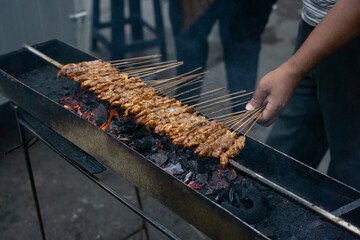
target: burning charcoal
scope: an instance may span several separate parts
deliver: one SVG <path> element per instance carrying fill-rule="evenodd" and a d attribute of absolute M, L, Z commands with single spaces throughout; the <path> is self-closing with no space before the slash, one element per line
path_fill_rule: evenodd
<path fill-rule="evenodd" d="M 237 175 L 235 171 L 234 170 L 226 169 L 219 168 L 217 171 L 217 174 L 219 178 L 221 184 L 223 185 L 222 188 L 224 188 L 228 187 L 231 181 L 235 179 Z"/>
<path fill-rule="evenodd" d="M 190 172 L 186 174 L 184 181 L 184 183 L 186 183 L 190 182 L 191 179 L 193 175 L 193 172 Z"/>
<path fill-rule="evenodd" d="M 80 103 L 76 100 L 72 98 L 66 97 L 65 97 L 61 99 L 60 102 L 65 107 L 71 110 L 74 110 L 76 106 L 80 105 L 78 104 Z"/>
<path fill-rule="evenodd" d="M 224 181 L 221 177 L 220 170 L 218 170 L 218 171 L 212 174 L 212 176 L 211 180 L 215 190 L 221 190 L 219 189 L 227 188 L 229 184 L 228 182 Z"/>
<path fill-rule="evenodd" d="M 129 135 L 125 134 L 119 134 L 117 137 L 118 140 L 124 142 L 124 143 L 128 143 L 131 138 Z M 114 131 L 113 133 L 115 134 Z"/>
<path fill-rule="evenodd" d="M 147 136 L 145 137 L 140 139 L 136 141 L 135 140 L 135 145 L 133 145 L 137 148 L 142 149 L 148 149 L 152 147 L 155 143 L 155 141 L 153 137 L 151 136 Z"/>
<path fill-rule="evenodd" d="M 176 163 L 176 164 L 169 163 L 164 170 L 169 173 L 175 175 L 179 175 L 185 172 L 184 171 L 182 168 L 180 163 Z"/>
<path fill-rule="evenodd" d="M 187 185 L 195 189 L 199 190 L 203 189 L 207 182 L 208 178 L 208 173 L 205 173 L 201 174 L 196 174 L 195 179 L 196 180 L 190 181 L 191 182 Z"/>
<path fill-rule="evenodd" d="M 168 158 L 166 154 L 165 153 L 161 151 L 162 152 L 158 151 L 160 152 L 150 155 L 149 159 L 150 158 L 156 165 L 161 166 L 166 162 Z"/>
<path fill-rule="evenodd" d="M 79 111 L 82 113 L 86 112 L 90 110 L 90 107 L 86 105 L 82 104 L 81 103 Z"/>

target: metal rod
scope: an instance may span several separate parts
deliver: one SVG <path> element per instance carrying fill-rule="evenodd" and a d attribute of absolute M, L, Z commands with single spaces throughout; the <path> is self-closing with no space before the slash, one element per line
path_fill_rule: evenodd
<path fill-rule="evenodd" d="M 36 136 L 43 142 L 48 146 L 55 152 L 69 163 L 87 177 L 107 192 L 112 196 L 123 204 L 131 210 L 149 223 L 165 235 L 171 239 L 178 240 L 182 240 L 180 238 L 168 229 L 151 217 L 141 210 L 128 200 L 107 185 L 94 175 L 89 173 L 74 163 L 70 160 L 44 139 L 30 126 L 26 122 L 19 120 L 19 124 L 20 124 L 27 129 L 34 135 Z"/>
<path fill-rule="evenodd" d="M 40 229 L 41 236 L 43 240 L 46 240 L 45 232 L 39 203 L 36 189 L 35 180 L 34 180 L 32 168 L 27 144 L 23 145 L 24 154 L 26 162 L 27 169 L 31 186 L 33 196 L 35 204 L 38 221 Z M 26 138 L 24 132 L 24 130 L 20 123 L 18 116 L 18 107 L 14 105 L 14 108 L 17 124 L 19 134 L 21 142 L 26 144 Z"/>
<path fill-rule="evenodd" d="M 334 211 L 332 211 L 332 215 L 333 214 L 336 216 L 341 216 L 360 207 L 360 199 L 358 199 L 354 201 L 339 208 Z"/>
<path fill-rule="evenodd" d="M 258 174 L 250 169 L 247 168 L 239 163 L 235 161 L 230 159 L 229 161 L 229 165 L 239 171 L 245 174 L 262 183 L 272 189 L 289 198 L 311 210 L 324 217 L 330 221 L 342 227 L 355 235 L 360 236 L 360 229 L 357 227 L 339 217 L 338 217 L 331 213 L 310 202 L 291 192 L 271 181 Z"/>
<path fill-rule="evenodd" d="M 138 187 L 134 186 L 136 194 L 139 207 L 142 211 L 144 211 L 143 208 L 142 202 L 140 194 Z M 146 223 L 142 217 L 142 228 L 144 229 L 146 240 L 149 240 L 149 234 L 148 229 Z"/>
<path fill-rule="evenodd" d="M 13 147 L 12 147 L 2 154 L 5 155 L 6 155 L 24 146 L 25 145 L 27 145 L 28 149 L 39 140 L 35 137 L 34 137 L 30 139 L 29 139 L 24 142 Z"/>
<path fill-rule="evenodd" d="M 141 226 L 140 228 L 134 231 L 123 238 L 120 240 L 126 240 L 132 237 L 143 230 Z"/>
<path fill-rule="evenodd" d="M 23 47 L 25 48 L 36 55 L 47 61 L 52 64 L 61 69 L 63 66 L 64 65 L 51 58 L 41 52 L 30 46 L 26 44 L 24 44 Z"/>

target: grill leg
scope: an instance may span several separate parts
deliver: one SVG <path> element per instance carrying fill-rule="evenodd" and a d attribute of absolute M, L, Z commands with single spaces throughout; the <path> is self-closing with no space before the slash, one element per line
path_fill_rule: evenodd
<path fill-rule="evenodd" d="M 34 179 L 33 174 L 30 158 L 28 150 L 28 145 L 24 144 L 23 147 L 26 163 L 28 173 L 30 181 L 33 196 L 35 204 L 38 220 L 39 225 L 42 238 L 44 240 L 46 239 L 45 234 L 39 203 Z M 15 113 L 17 122 L 17 125 L 21 142 L 22 143 L 26 142 L 24 130 L 22 126 L 20 124 L 18 120 L 18 107 L 14 106 Z"/>
<path fill-rule="evenodd" d="M 135 190 L 138 203 L 139 207 L 142 211 L 144 211 L 143 208 L 140 194 L 139 189 L 135 186 L 134 185 Z M 149 240 L 149 236 L 148 229 L 146 223 L 146 222 L 143 217 L 142 220 L 142 228 L 144 231 L 146 240 Z"/>

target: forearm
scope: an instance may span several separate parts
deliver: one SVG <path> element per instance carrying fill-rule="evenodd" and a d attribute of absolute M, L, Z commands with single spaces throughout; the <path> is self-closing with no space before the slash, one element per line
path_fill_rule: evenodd
<path fill-rule="evenodd" d="M 285 66 L 293 68 L 296 73 L 302 75 L 307 73 L 325 58 L 344 46 L 360 34 L 360 0 L 339 0 L 312 32 L 303 44 L 293 56 L 288 61 L 284 63 Z"/>

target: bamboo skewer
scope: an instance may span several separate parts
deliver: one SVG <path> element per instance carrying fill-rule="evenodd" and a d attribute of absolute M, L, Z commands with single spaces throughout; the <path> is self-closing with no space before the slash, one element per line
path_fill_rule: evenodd
<path fill-rule="evenodd" d="M 173 96 L 173 98 L 176 98 L 177 97 L 185 94 L 196 90 L 203 87 L 208 86 L 214 83 L 211 83 L 213 82 L 206 84 L 205 84 L 202 86 L 196 87 L 191 89 L 178 94 Z"/>
<path fill-rule="evenodd" d="M 180 100 L 184 103 L 189 103 L 195 101 L 200 101 L 198 100 L 210 97 L 214 97 L 217 96 L 221 94 L 222 95 L 227 94 L 227 92 L 212 92 L 214 93 L 209 93 L 199 97 L 188 100 L 182 100 L 184 99 Z"/>
<path fill-rule="evenodd" d="M 191 75 L 184 77 L 183 77 L 178 80 L 171 80 L 169 83 L 168 80 L 166 84 L 160 84 L 162 83 L 156 84 L 151 85 L 154 87 L 156 85 L 161 85 L 158 87 L 162 87 L 161 88 L 165 86 L 174 86 L 180 83 L 182 83 L 192 79 L 192 78 L 201 77 L 203 77 L 200 75 L 204 75 L 201 73 L 202 74 L 197 74 Z"/>
<path fill-rule="evenodd" d="M 224 87 L 220 88 L 219 88 L 205 92 L 198 95 L 197 96 L 200 96 L 208 94 L 214 92 L 218 91 L 223 90 L 226 88 Z M 182 101 L 190 99 L 197 97 L 195 96 L 190 96 L 190 97 L 183 99 L 182 100 Z"/>
<path fill-rule="evenodd" d="M 213 117 L 213 119 L 223 118 L 224 117 L 231 116 L 241 113 L 248 111 L 246 110 L 241 110 L 243 111 L 234 112 L 227 114 L 221 116 Z"/>
<path fill-rule="evenodd" d="M 149 67 L 160 65 L 164 65 L 177 62 L 177 60 L 169 60 L 171 61 L 161 62 L 152 63 L 140 66 L 132 67 L 122 69 L 120 70 L 127 71 L 141 69 L 143 69 Z M 138 64 L 143 64 L 144 63 L 140 63 Z M 136 65 L 137 65 L 137 64 L 133 64 Z"/>
<path fill-rule="evenodd" d="M 168 82 L 164 84 L 158 84 L 159 86 L 152 85 L 154 86 L 151 86 L 157 89 L 165 89 L 170 88 L 174 86 L 176 86 L 181 83 L 185 82 L 189 80 L 189 78 L 182 78 L 184 79 L 174 80 L 170 82 Z"/>
<path fill-rule="evenodd" d="M 166 70 L 180 66 L 184 63 L 183 62 L 179 62 L 178 64 L 171 66 L 170 67 L 158 70 L 158 71 L 147 73 L 143 75 L 137 76 L 140 78 L 142 78 L 146 76 L 154 74 L 159 73 Z"/>
<path fill-rule="evenodd" d="M 245 94 L 244 94 L 237 96 L 236 96 L 226 99 L 216 102 L 212 103 L 209 104 L 204 106 L 198 107 L 198 109 L 201 109 L 206 108 L 215 104 L 219 104 L 219 103 L 234 99 L 235 99 L 249 95 L 253 93 L 254 92 L 250 92 Z M 199 105 L 201 104 L 197 104 L 195 105 Z"/>
<path fill-rule="evenodd" d="M 184 74 L 182 74 L 178 76 L 172 78 L 160 80 L 153 80 L 147 81 L 151 86 L 160 85 L 164 83 L 170 82 L 173 81 L 179 81 L 175 79 L 178 79 L 180 80 L 185 78 L 189 79 L 189 77 L 194 76 L 192 77 L 200 75 L 204 75 L 208 72 L 200 73 L 196 74 L 187 76 L 186 75 L 191 73 L 202 68 L 198 68 L 198 69 L 193 70 Z M 185 76 L 187 77 L 182 77 Z"/>
<path fill-rule="evenodd" d="M 189 85 L 193 85 L 194 84 L 203 82 L 205 80 L 201 77 L 198 77 L 190 81 L 186 82 L 179 86 L 171 88 L 171 89 L 166 91 L 165 94 L 168 94 L 178 89 Z"/>
<path fill-rule="evenodd" d="M 249 116 L 250 116 L 247 120 L 243 119 L 245 120 L 240 126 L 235 129 L 236 132 L 239 132 L 243 131 L 250 122 L 252 120 L 257 117 L 258 113 L 259 115 L 263 109 L 263 106 L 261 107 L 256 110 L 254 110 L 248 113 L 251 113 L 246 118 Z"/>
<path fill-rule="evenodd" d="M 244 135 L 245 136 L 246 136 L 255 124 L 257 122 L 261 115 L 262 111 L 258 114 L 258 115 L 253 123 L 249 128 Z"/>
<path fill-rule="evenodd" d="M 164 69 L 164 70 L 175 67 L 182 65 L 182 63 L 176 62 L 177 63 L 173 63 L 165 64 L 161 66 L 157 66 L 153 67 L 145 68 L 140 69 L 131 71 L 126 71 L 129 75 L 136 74 L 141 74 L 149 72 L 156 70 L 160 70 Z"/>
<path fill-rule="evenodd" d="M 240 91 L 237 92 L 233 93 L 232 93 L 219 97 L 205 101 L 194 105 L 192 106 L 196 106 L 206 103 L 211 102 L 215 100 L 216 100 L 230 96 L 232 96 L 238 94 L 243 93 L 246 91 L 244 90 Z"/>
<path fill-rule="evenodd" d="M 157 54 L 156 55 L 152 55 L 139 57 L 124 59 L 119 60 L 115 60 L 107 61 L 109 63 L 117 62 L 130 61 L 134 61 L 140 59 L 152 58 L 157 57 L 161 57 L 161 55 Z"/>
<path fill-rule="evenodd" d="M 187 85 L 191 85 L 191 83 L 196 81 L 202 79 L 201 77 L 198 77 L 196 78 L 189 81 L 187 80 L 190 80 L 186 78 L 162 85 L 158 87 L 153 87 L 156 89 L 160 91 L 166 91 L 170 92 L 177 89 Z"/>
<path fill-rule="evenodd" d="M 249 100 L 245 100 L 241 99 L 240 100 L 226 104 L 221 104 L 220 106 L 213 108 L 205 110 L 203 110 L 204 114 L 206 112 L 212 111 L 214 112 L 210 112 L 212 113 L 208 113 L 205 115 L 212 115 L 216 113 L 224 111 L 238 106 L 243 105 L 249 102 L 247 101 Z M 217 111 L 213 111 L 213 110 L 215 110 L 220 107 L 221 109 Z M 228 106 L 230 107 L 227 107 Z"/>
<path fill-rule="evenodd" d="M 127 68 L 131 66 L 134 66 L 142 64 L 149 63 L 159 62 L 161 60 L 160 56 L 159 58 L 154 58 L 149 60 L 133 61 L 122 62 L 110 64 L 114 67 L 119 68 L 117 69 L 123 68 Z"/>

